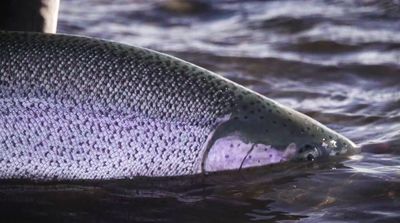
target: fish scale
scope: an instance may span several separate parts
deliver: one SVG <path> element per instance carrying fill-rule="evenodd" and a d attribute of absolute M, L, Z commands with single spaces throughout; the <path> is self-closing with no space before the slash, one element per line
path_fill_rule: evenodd
<path fill-rule="evenodd" d="M 52 35 L 1 32 L 0 37 L 0 84 L 0 126 L 3 130 L 0 135 L 1 149 L 0 178 L 48 178 L 81 179 L 122 178 L 137 176 L 160 176 L 185 175 L 199 173 L 205 141 L 217 123 L 218 118 L 228 113 L 233 100 L 233 92 L 226 88 L 209 82 L 219 77 L 210 77 L 208 71 L 192 66 L 186 66 L 185 62 L 147 50 L 88 38 Z M 22 152 L 21 158 L 14 156 Z"/>

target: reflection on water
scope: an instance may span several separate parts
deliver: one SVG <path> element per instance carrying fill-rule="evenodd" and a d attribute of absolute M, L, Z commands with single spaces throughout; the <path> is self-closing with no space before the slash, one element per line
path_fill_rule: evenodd
<path fill-rule="evenodd" d="M 165 1 L 127 0 L 110 1 L 100 0 L 64 0 L 61 5 L 59 32 L 98 37 L 164 51 L 219 73 L 224 76 L 307 114 L 363 145 L 364 152 L 344 160 L 335 160 L 316 163 L 295 163 L 269 168 L 210 176 L 188 178 L 106 182 L 81 182 L 45 185 L 22 182 L 5 182 L 0 185 L 0 222 L 26 221 L 69 222 L 240 222 L 253 221 L 266 222 L 287 221 L 314 222 L 352 221 L 359 222 L 400 222 L 400 4 L 397 0 L 290 1 L 228 0 L 187 2 L 182 0 Z"/>
<path fill-rule="evenodd" d="M 68 222 L 159 222 L 241 222 L 252 221 L 271 222 L 285 220 L 297 220 L 307 222 L 359 221 L 374 222 L 397 222 L 400 217 L 399 209 L 400 205 L 400 158 L 387 154 L 376 155 L 365 153 L 344 161 L 337 161 L 318 163 L 298 163 L 267 169 L 248 170 L 240 173 L 232 173 L 202 178 L 187 178 L 128 181 L 57 184 L 37 185 L 23 183 L 3 184 L 0 188 L 1 194 L 0 199 L 2 218 L 10 222 L 14 219 L 43 221 L 49 219 L 53 221 L 61 219 Z"/>

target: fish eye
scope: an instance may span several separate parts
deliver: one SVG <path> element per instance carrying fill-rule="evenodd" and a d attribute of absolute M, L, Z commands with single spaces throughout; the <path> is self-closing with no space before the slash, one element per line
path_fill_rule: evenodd
<path fill-rule="evenodd" d="M 311 145 L 307 144 L 305 145 L 298 150 L 300 151 L 298 151 L 300 154 L 310 150 L 313 148 Z"/>
<path fill-rule="evenodd" d="M 309 144 L 307 144 L 300 148 L 298 152 L 299 154 L 298 156 L 300 160 L 313 161 L 317 158 L 320 154 L 317 148 Z"/>

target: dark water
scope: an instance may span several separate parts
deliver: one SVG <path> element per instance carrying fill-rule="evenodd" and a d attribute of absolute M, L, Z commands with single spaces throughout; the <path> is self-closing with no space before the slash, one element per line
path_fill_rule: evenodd
<path fill-rule="evenodd" d="M 318 162 L 286 164 L 281 166 L 215 176 L 187 178 L 107 182 L 48 184 L 4 183 L 0 185 L 0 222 L 7 222 L 293 222 L 400 222 L 400 1 L 395 0 L 291 1 L 224 0 L 216 1 L 201 1 L 189 4 L 166 3 L 166 1 L 126 0 L 111 1 L 103 0 L 63 0 L 61 6 L 59 32 L 104 38 L 150 48 L 169 53 L 214 71 L 267 96 L 307 114 L 343 134 L 363 146 L 363 152 L 348 159 Z"/>

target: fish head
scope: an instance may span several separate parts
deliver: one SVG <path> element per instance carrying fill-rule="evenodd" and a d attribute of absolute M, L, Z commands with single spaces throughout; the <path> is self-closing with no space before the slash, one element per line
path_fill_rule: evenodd
<path fill-rule="evenodd" d="M 254 96 L 250 95 L 252 98 L 240 101 L 228 118 L 222 120 L 209 139 L 205 151 L 203 158 L 202 167 L 202 172 L 211 172 L 240 169 L 274 164 L 292 160 L 305 160 L 312 161 L 324 157 L 343 155 L 358 152 L 358 147 L 350 140 L 307 116 L 267 98 L 258 95 Z"/>

